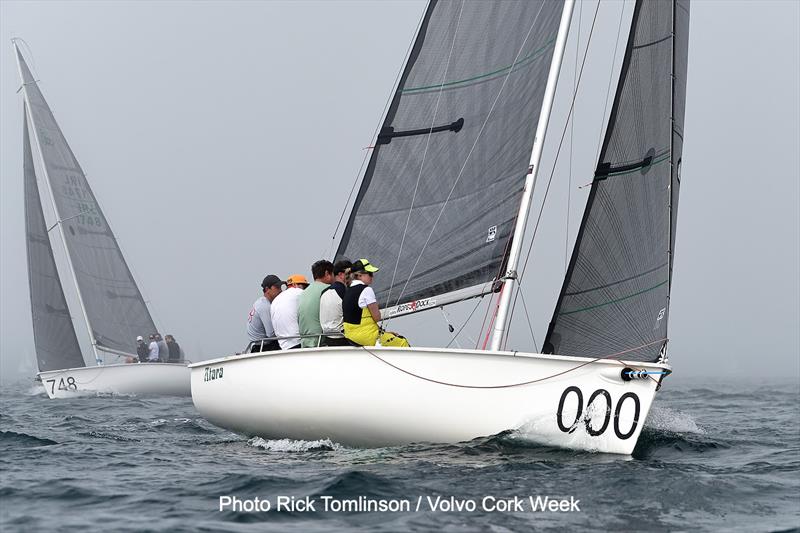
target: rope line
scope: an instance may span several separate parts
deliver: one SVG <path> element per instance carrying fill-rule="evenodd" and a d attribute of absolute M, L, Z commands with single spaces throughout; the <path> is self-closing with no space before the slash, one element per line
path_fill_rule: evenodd
<path fill-rule="evenodd" d="M 468 385 L 452 383 L 422 376 L 402 368 L 382 358 L 365 346 L 360 347 L 369 354 L 383 363 L 403 373 L 418 379 L 436 384 L 459 388 L 474 389 L 497 389 L 512 388 L 534 384 L 554 378 L 574 371 L 598 361 L 607 359 L 657 343 L 662 342 L 667 339 L 661 339 L 656 341 L 634 348 L 613 354 L 599 357 L 551 375 L 523 382 L 509 384 L 484 386 L 482 385 Z M 624 365 L 623 361 L 616 361 Z"/>

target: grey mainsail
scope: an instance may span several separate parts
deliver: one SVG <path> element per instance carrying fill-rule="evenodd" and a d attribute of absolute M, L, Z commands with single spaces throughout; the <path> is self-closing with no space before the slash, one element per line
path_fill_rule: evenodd
<path fill-rule="evenodd" d="M 34 341 L 39 372 L 85 366 L 64 293 L 58 274 L 51 244 L 49 239 L 37 184 L 29 137 L 27 111 L 23 126 L 23 170 L 25 205 L 26 245 Z"/>
<path fill-rule="evenodd" d="M 108 223 L 87 181 L 86 177 L 67 142 L 18 48 L 16 48 L 33 140 L 42 161 L 43 170 L 49 187 L 75 278 L 92 341 L 97 348 L 136 354 L 136 335 L 145 335 L 157 331 L 154 323 Z"/>
<path fill-rule="evenodd" d="M 501 275 L 521 198 L 564 2 L 547 0 L 490 2 L 432 0 L 429 4 L 373 151 L 335 257 L 366 258 L 383 269 L 373 285 L 381 307 L 394 307 L 388 315 L 406 313 L 492 291 Z"/>
<path fill-rule="evenodd" d="M 545 341 L 544 352 L 578 356 L 619 358 L 642 361 L 656 361 L 666 343 L 671 273 L 681 161 L 688 45 L 689 1 L 637 1 L 616 95 L 586 208 L 565 280 Z"/>

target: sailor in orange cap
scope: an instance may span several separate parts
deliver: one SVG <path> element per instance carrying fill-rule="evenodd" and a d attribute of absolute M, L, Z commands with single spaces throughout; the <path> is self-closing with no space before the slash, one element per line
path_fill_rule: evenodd
<path fill-rule="evenodd" d="M 280 293 L 271 304 L 270 311 L 272 325 L 282 350 L 300 348 L 300 336 L 298 318 L 299 297 L 309 284 L 305 276 L 301 274 L 293 274 L 286 279 L 287 289 Z"/>

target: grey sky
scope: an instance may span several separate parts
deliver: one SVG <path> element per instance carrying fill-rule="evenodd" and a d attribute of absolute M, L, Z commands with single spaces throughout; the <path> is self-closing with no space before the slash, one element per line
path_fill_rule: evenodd
<path fill-rule="evenodd" d="M 23 37 L 32 49 L 31 66 L 112 227 L 163 334 L 172 332 L 194 360 L 228 354 L 245 346 L 245 318 L 265 273 L 304 273 L 331 248 L 331 236 L 424 7 L 424 2 L 4 2 L 0 4 L 0 366 L 3 380 L 32 375 L 34 365 L 25 258 L 22 183 L 22 101 L 10 37 Z M 678 373 L 798 375 L 800 344 L 800 188 L 800 2 L 732 2 L 695 0 L 692 4 L 684 156 L 670 328 L 670 358 Z M 571 190 L 570 235 L 573 239 L 587 191 L 576 186 L 591 181 L 621 3 L 602 4 L 575 120 L 572 183 L 569 187 L 569 158 L 562 155 L 523 286 L 538 343 L 541 339 L 563 279 L 567 190 Z M 436 309 L 396 323 L 415 345 L 448 341 L 443 314 Z M 568 104 L 563 97 L 555 109 L 542 168 L 549 171 Z M 520 308 L 511 331 L 513 348 L 532 351 L 534 344 Z M 568 49 L 559 94 L 571 91 L 575 55 L 574 40 Z M 474 347 L 484 309 L 482 305 L 459 342 Z M 457 328 L 475 305 L 474 301 L 446 310 Z M 581 14 L 584 43 L 596 2 L 586 1 Z"/>

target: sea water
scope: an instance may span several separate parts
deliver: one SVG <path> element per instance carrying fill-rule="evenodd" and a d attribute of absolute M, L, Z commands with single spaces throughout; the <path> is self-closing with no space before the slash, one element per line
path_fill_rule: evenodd
<path fill-rule="evenodd" d="M 327 439 L 311 441 L 249 439 L 212 426 L 197 414 L 189 398 L 143 398 L 110 394 L 51 401 L 31 382 L 3 386 L 0 395 L 0 531 L 60 530 L 64 528 L 127 531 L 343 531 L 355 529 L 378 531 L 500 531 L 609 529 L 620 530 L 778 531 L 800 527 L 800 386 L 797 381 L 682 380 L 672 376 L 659 394 L 632 457 L 569 451 L 534 444 L 524 429 L 453 445 L 423 444 L 374 449 L 352 449 Z"/>

